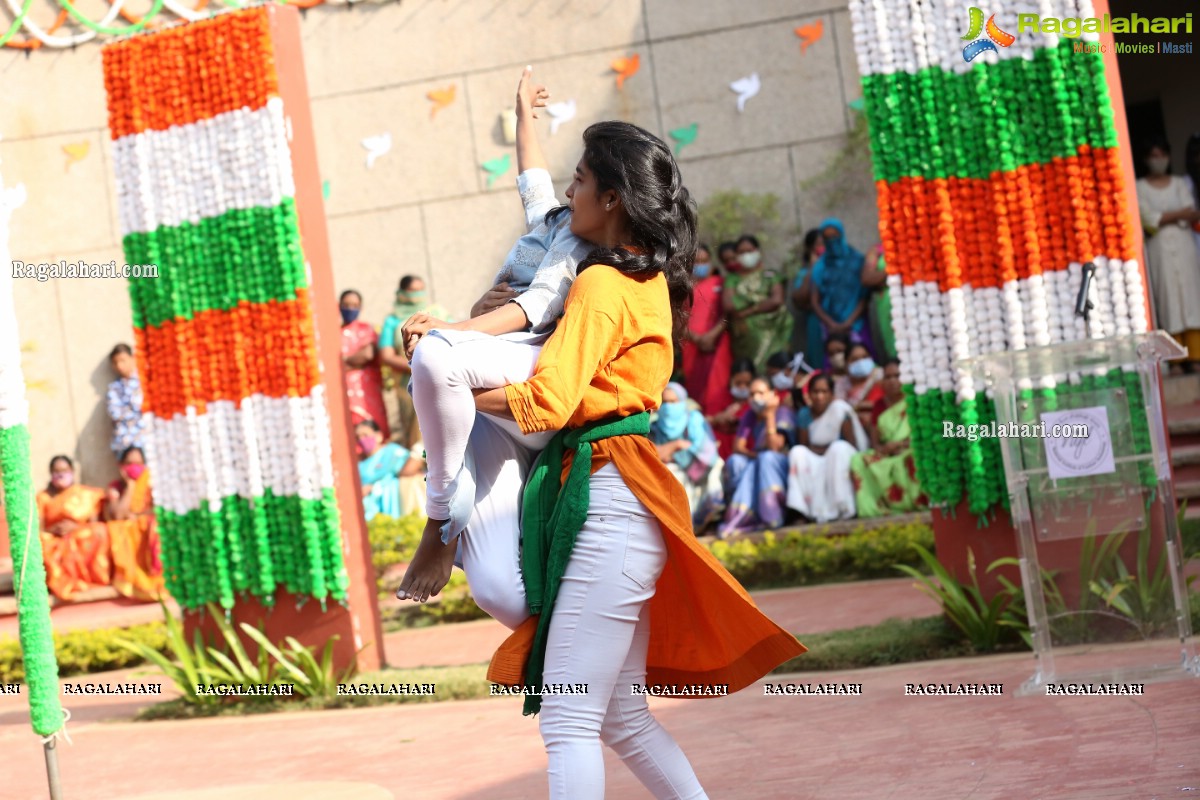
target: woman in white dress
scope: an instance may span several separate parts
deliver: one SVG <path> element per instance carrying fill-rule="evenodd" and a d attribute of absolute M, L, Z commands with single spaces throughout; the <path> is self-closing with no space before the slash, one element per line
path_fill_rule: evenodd
<path fill-rule="evenodd" d="M 1200 219 L 1193 194 L 1184 179 L 1170 174 L 1170 149 L 1165 140 L 1158 139 L 1151 142 L 1145 153 L 1145 164 L 1150 173 L 1136 183 L 1141 221 L 1146 233 L 1146 259 L 1158 327 L 1172 334 L 1187 350 L 1185 370 L 1192 373 L 1200 363 L 1200 258 L 1192 228 Z"/>
<path fill-rule="evenodd" d="M 790 450 L 787 505 L 814 523 L 853 518 L 856 514 L 855 495 L 850 470 L 851 460 L 855 453 L 869 447 L 869 439 L 853 407 L 844 401 L 833 398 L 833 380 L 826 374 L 817 374 L 807 385 L 813 419 L 809 426 L 799 431 L 799 444 Z"/>

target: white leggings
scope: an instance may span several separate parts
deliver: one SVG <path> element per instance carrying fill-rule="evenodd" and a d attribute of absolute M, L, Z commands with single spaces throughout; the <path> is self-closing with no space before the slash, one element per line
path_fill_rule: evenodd
<path fill-rule="evenodd" d="M 577 800 L 603 800 L 605 780 L 601 742 L 611 747 L 655 798 L 707 798 L 691 766 L 678 744 L 650 713 L 646 695 L 634 693 L 632 687 L 645 685 L 650 626 L 648 604 L 668 556 L 658 522 L 633 494 L 611 463 L 596 472 L 591 479 L 589 513 L 578 536 L 556 599 L 548 637 L 543 684 L 587 684 L 587 694 L 545 694 L 542 699 L 540 727 L 549 758 L 550 797 Z"/>

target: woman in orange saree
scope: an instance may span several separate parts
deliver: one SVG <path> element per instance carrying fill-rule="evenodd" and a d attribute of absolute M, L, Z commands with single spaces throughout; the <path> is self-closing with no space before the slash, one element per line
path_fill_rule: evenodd
<path fill-rule="evenodd" d="M 110 584 L 112 575 L 109 542 L 105 524 L 98 522 L 104 497 L 104 490 L 75 484 L 73 462 L 66 455 L 57 455 L 50 462 L 51 481 L 36 497 L 42 531 L 40 535 L 49 589 L 58 600 L 69 601 L 89 589 Z"/>
<path fill-rule="evenodd" d="M 144 463 L 144 456 L 140 448 L 134 446 L 126 449 L 121 456 L 121 478 L 110 485 L 107 505 L 108 531 L 111 544 L 113 567 L 112 585 L 123 596 L 138 600 L 151 601 L 159 599 L 164 585 L 160 546 L 150 486 L 150 474 Z"/>

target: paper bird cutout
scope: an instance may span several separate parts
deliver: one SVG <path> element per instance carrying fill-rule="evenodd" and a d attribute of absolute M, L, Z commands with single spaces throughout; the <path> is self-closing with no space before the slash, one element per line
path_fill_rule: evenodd
<path fill-rule="evenodd" d="M 823 34 L 823 19 L 818 19 L 814 23 L 800 26 L 794 29 L 794 33 L 802 40 L 801 48 L 802 56 L 810 46 L 820 39 Z"/>
<path fill-rule="evenodd" d="M 324 199 L 328 199 L 330 195 L 330 180 L 324 180 L 322 186 L 322 194 Z"/>
<path fill-rule="evenodd" d="M 847 104 L 850 109 L 861 112 L 865 109 L 865 102 L 864 98 L 859 98 L 852 101 Z"/>
<path fill-rule="evenodd" d="M 507 153 L 503 155 L 483 162 L 482 167 L 488 174 L 487 188 L 491 188 L 494 182 L 505 173 L 508 171 L 511 165 L 511 155 Z"/>
<path fill-rule="evenodd" d="M 670 137 L 675 140 L 677 143 L 674 153 L 678 154 L 683 147 L 694 142 L 698 133 L 698 123 L 692 123 L 691 125 L 671 130 L 669 133 Z"/>
<path fill-rule="evenodd" d="M 88 155 L 90 148 L 90 142 L 86 140 L 82 142 L 67 144 L 62 148 L 68 157 L 66 168 L 67 170 L 74 163 L 82 160 Z"/>
<path fill-rule="evenodd" d="M 574 119 L 576 115 L 576 101 L 572 99 L 563 102 L 548 104 L 546 108 L 552 118 L 550 131 L 551 135 L 555 135 L 560 125 Z"/>
<path fill-rule="evenodd" d="M 431 111 L 431 120 L 435 116 L 438 111 L 450 105 L 455 100 L 456 92 L 456 86 L 453 84 L 442 89 L 433 90 L 427 93 L 427 98 L 434 103 Z"/>
<path fill-rule="evenodd" d="M 737 103 L 739 112 L 743 112 L 746 101 L 758 94 L 761 88 L 761 82 L 758 73 L 754 73 L 749 76 L 736 80 L 730 84 L 730 89 L 738 94 L 738 99 Z"/>
<path fill-rule="evenodd" d="M 382 134 L 370 137 L 364 138 L 362 142 L 363 147 L 367 149 L 366 165 L 368 169 L 372 168 L 376 160 L 383 155 L 389 152 L 392 146 L 392 138 L 390 132 L 386 132 Z"/>
<path fill-rule="evenodd" d="M 636 53 L 627 57 L 618 58 L 611 62 L 611 69 L 617 73 L 617 88 L 622 90 L 624 81 L 636 73 L 640 66 L 640 56 Z"/>

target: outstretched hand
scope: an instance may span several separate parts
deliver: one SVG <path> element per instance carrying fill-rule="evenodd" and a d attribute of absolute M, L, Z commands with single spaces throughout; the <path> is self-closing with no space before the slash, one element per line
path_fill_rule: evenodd
<path fill-rule="evenodd" d="M 532 67 L 528 66 L 523 70 L 516 94 L 516 109 L 518 117 L 527 116 L 534 119 L 538 118 L 535 109 L 545 107 L 550 95 L 545 86 L 532 84 Z"/>

